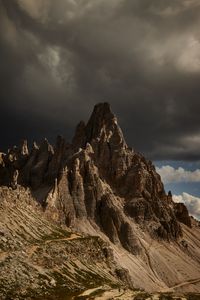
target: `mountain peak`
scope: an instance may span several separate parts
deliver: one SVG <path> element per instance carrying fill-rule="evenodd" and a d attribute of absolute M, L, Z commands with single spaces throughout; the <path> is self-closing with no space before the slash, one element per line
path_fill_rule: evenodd
<path fill-rule="evenodd" d="M 59 195 L 56 207 L 65 207 L 59 210 L 58 215 L 63 215 L 72 222 L 73 218 L 88 217 L 98 224 L 112 241 L 120 241 L 125 248 L 130 249 L 135 248 L 130 245 L 132 233 L 124 240 L 124 228 L 130 228 L 126 223 L 128 219 L 143 225 L 153 234 L 165 239 L 177 239 L 182 233 L 175 214 L 180 214 L 179 218 L 182 222 L 182 211 L 170 207 L 160 178 L 152 164 L 141 155 L 129 148 L 126 143 L 116 117 L 112 112 L 109 104 L 105 102 L 95 105 L 88 123 L 80 122 L 71 145 L 67 146 L 63 138 L 59 137 L 55 147 L 51 146 L 45 138 L 39 148 L 28 153 L 26 148 L 27 142 L 24 143 L 23 151 L 26 155 L 20 155 L 14 150 L 1 160 L 0 173 L 0 184 L 14 185 L 21 184 L 36 190 L 46 186 L 47 190 L 58 180 Z M 62 181 L 62 169 L 67 167 L 68 177 Z M 154 229 L 149 229 L 148 222 L 154 222 Z M 103 223 L 110 219 L 105 229 Z M 60 187 L 60 182 L 66 182 L 65 186 Z M 19 176 L 15 179 L 16 169 Z M 105 211 L 108 219 L 104 220 Z M 47 201 L 44 196 L 43 202 Z M 184 215 L 188 213 L 185 209 Z"/>
<path fill-rule="evenodd" d="M 110 106 L 110 104 L 106 102 L 102 103 L 99 103 L 95 105 L 93 111 L 89 120 L 87 124 L 87 127 L 98 127 L 95 129 L 101 129 L 104 125 L 111 126 L 114 122 L 115 124 L 117 123 L 117 119 L 115 115 L 112 112 Z"/>
<path fill-rule="evenodd" d="M 100 112 L 107 113 L 111 113 L 112 115 L 110 104 L 107 102 L 99 102 L 101 103 L 97 103 L 94 107 L 93 113 L 95 112 L 99 114 Z"/>
<path fill-rule="evenodd" d="M 42 209 L 41 214 L 59 224 L 70 226 L 73 230 L 101 236 L 116 251 L 120 251 L 118 263 L 120 267 L 125 266 L 130 272 L 131 279 L 141 287 L 146 286 L 146 281 L 154 290 L 158 287 L 157 282 L 160 288 L 170 284 L 170 291 L 173 284 L 172 277 L 177 288 L 177 278 L 173 277 L 174 269 L 178 274 L 186 274 L 185 269 L 191 270 L 183 280 L 188 283 L 188 274 L 192 274 L 190 278 L 199 278 L 199 267 L 198 242 L 191 230 L 195 230 L 187 209 L 183 204 L 174 204 L 171 193 L 166 195 L 161 179 L 152 163 L 143 156 L 127 146 L 116 117 L 112 112 L 108 103 L 100 103 L 95 106 L 90 118 L 86 125 L 82 120 L 77 127 L 75 136 L 71 144 L 67 144 L 63 138 L 58 136 L 55 146 L 51 146 L 45 138 L 39 146 L 34 143 L 32 150 L 28 152 L 27 141 L 23 142 L 21 147 L 15 147 L 6 154 L 0 154 L 0 186 L 7 186 L 11 188 L 0 188 L 0 202 L 4 203 L 7 197 L 11 203 L 15 198 L 14 206 L 11 206 L 13 213 L 16 202 L 20 203 L 24 198 L 29 206 L 32 195 Z M 98 256 L 105 266 L 106 258 Z M 173 250 L 180 256 L 178 262 L 176 254 L 173 259 Z M 124 248 L 130 253 L 124 258 Z M 89 244 L 92 261 L 94 253 Z M 191 239 L 188 243 L 188 232 L 191 232 Z M 70 248 L 70 255 L 74 252 L 74 248 Z M 167 247 L 167 241 L 170 241 L 170 247 Z M 58 251 L 53 248 L 53 255 Z M 56 244 L 58 242 L 56 229 Z M 9 192 L 5 197 L 5 190 Z M 55 275 L 55 267 L 53 266 L 53 272 Z M 27 228 L 26 224 L 21 228 Z M 25 221 L 26 217 L 20 218 Z M 35 252 L 33 257 L 35 262 Z M 181 263 L 181 254 L 183 258 Z"/>
<path fill-rule="evenodd" d="M 109 103 L 105 102 L 96 104 L 94 108 L 90 118 L 86 125 L 82 122 L 78 124 L 75 135 L 73 140 L 73 144 L 76 148 L 83 147 L 83 149 L 88 142 L 93 144 L 98 142 L 99 144 L 103 144 L 107 143 L 112 148 L 127 148 L 127 146 L 123 136 L 123 134 L 119 126 L 117 121 L 117 117 L 112 113 Z"/>

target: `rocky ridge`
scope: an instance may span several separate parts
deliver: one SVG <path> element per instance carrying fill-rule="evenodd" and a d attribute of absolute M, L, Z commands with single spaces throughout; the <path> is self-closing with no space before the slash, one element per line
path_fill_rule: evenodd
<path fill-rule="evenodd" d="M 147 160 L 143 156 L 127 146 L 115 115 L 111 112 L 109 104 L 102 103 L 95 106 L 94 110 L 87 124 L 80 122 L 76 129 L 72 144 L 67 144 L 62 137 L 58 137 L 55 147 L 50 145 L 46 139 L 39 145 L 34 143 L 32 149 L 28 149 L 27 141 L 23 141 L 19 147 L 14 147 L 1 156 L 0 169 L 0 184 L 10 186 L 14 189 L 18 184 L 30 188 L 36 196 L 40 192 L 39 200 L 46 209 L 57 211 L 57 220 L 63 222 L 69 226 L 75 224 L 75 219 L 84 218 L 93 220 L 109 238 L 114 243 L 119 242 L 128 250 L 137 252 L 138 248 L 130 224 L 124 216 L 128 217 L 143 226 L 147 225 L 149 232 L 154 236 L 162 239 L 175 240 L 182 235 L 181 228 L 177 219 L 176 214 L 177 209 L 174 209 L 173 201 L 166 194 L 160 178 L 151 162 Z M 188 217 L 188 210 L 184 207 L 184 214 Z M 44 192 L 41 198 L 41 188 Z M 180 216 L 179 221 L 183 221 Z"/>
<path fill-rule="evenodd" d="M 135 286 L 149 290 L 160 290 L 174 285 L 176 278 L 175 273 L 183 281 L 188 278 L 184 272 L 185 267 L 189 268 L 188 276 L 195 278 L 200 277 L 198 266 L 200 257 L 195 246 L 188 249 L 185 244 L 192 243 L 194 238 L 191 231 L 192 223 L 186 207 L 182 204 L 175 204 L 170 193 L 166 194 L 160 177 L 157 173 L 153 164 L 142 155 L 127 145 L 117 121 L 116 116 L 112 113 L 108 103 L 101 103 L 96 105 L 90 118 L 86 125 L 82 120 L 77 126 L 74 137 L 71 143 L 66 143 L 63 137 L 58 137 L 55 146 L 50 145 L 46 139 L 39 144 L 34 143 L 30 150 L 27 141 L 23 141 L 19 147 L 14 147 L 5 154 L 1 152 L 0 159 L 0 184 L 2 188 L 7 187 L 12 195 L 19 197 L 19 189 L 27 190 L 43 212 L 43 216 L 51 222 L 62 225 L 82 233 L 101 236 L 113 249 L 115 259 L 120 266 L 129 269 L 130 275 Z M 176 259 L 176 255 L 182 258 L 177 266 L 173 266 Z M 150 249 L 154 249 L 154 245 L 156 250 L 149 254 Z M 195 229 L 199 235 L 198 224 Z M 125 260 L 123 251 L 127 251 Z M 191 268 L 194 263 L 196 268 Z M 169 245 L 173 245 L 171 250 Z M 184 263 L 188 260 L 188 264 Z"/>

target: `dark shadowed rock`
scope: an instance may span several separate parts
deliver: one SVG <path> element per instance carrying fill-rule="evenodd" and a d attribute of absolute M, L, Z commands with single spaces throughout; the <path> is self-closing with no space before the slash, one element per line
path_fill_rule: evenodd
<path fill-rule="evenodd" d="M 49 184 L 51 184 L 53 183 L 55 178 L 60 178 L 60 176 L 64 167 L 65 167 L 65 159 L 66 143 L 64 138 L 60 136 L 58 136 L 56 142 L 56 144 L 52 153 L 53 154 L 51 160 L 50 160 L 48 165 L 48 169 L 45 175 L 45 181 L 49 182 Z"/>
<path fill-rule="evenodd" d="M 182 234 L 179 221 L 191 226 L 187 208 L 177 204 L 173 205 L 172 194 L 166 195 L 161 179 L 152 163 L 143 156 L 127 146 L 122 132 L 118 124 L 116 116 L 112 113 L 108 103 L 100 103 L 95 106 L 88 123 L 80 122 L 77 128 L 71 145 L 66 143 L 62 137 L 58 137 L 55 146 L 51 146 L 46 139 L 40 145 L 34 144 L 31 150 L 28 149 L 27 141 L 23 141 L 20 147 L 15 147 L 9 150 L 7 154 L 0 154 L 0 184 L 14 187 L 18 184 L 29 187 L 34 194 L 44 194 L 42 204 L 48 217 L 72 227 L 76 225 L 77 220 L 86 220 L 101 230 L 114 244 L 120 244 L 129 251 L 137 255 L 141 250 L 134 229 L 134 225 L 140 226 L 155 238 L 170 240 L 177 240 Z"/>
<path fill-rule="evenodd" d="M 177 217 L 178 221 L 188 226 L 188 227 L 192 227 L 191 217 L 190 217 L 187 209 L 184 203 L 174 203 L 175 211 L 176 219 Z"/>

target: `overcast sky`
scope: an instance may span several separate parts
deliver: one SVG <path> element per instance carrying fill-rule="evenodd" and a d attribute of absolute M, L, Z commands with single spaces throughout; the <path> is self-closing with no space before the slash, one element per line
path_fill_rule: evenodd
<path fill-rule="evenodd" d="M 200 0 L 55 0 L 0 0 L 0 131 L 0 146 L 2 150 L 25 137 L 37 140 L 45 136 L 51 140 L 59 133 L 70 139 L 76 124 L 81 119 L 87 119 L 93 107 L 97 102 L 106 101 L 110 102 L 113 110 L 117 115 L 129 145 L 142 152 L 154 160 L 199 160 L 200 154 Z"/>

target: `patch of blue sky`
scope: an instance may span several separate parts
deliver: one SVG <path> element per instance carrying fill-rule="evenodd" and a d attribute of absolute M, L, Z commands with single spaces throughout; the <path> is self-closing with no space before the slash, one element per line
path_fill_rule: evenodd
<path fill-rule="evenodd" d="M 196 183 L 190 182 L 180 182 L 176 183 L 172 183 L 164 184 L 164 187 L 167 194 L 169 190 L 175 195 L 179 195 L 183 193 L 184 192 L 186 192 L 194 196 L 199 197 L 200 197 L 200 183 L 194 182 Z"/>
<path fill-rule="evenodd" d="M 172 183 L 165 183 L 164 185 L 166 193 L 168 193 L 169 189 L 172 193 L 172 194 L 179 195 L 183 193 L 184 192 L 186 192 L 197 197 L 200 197 L 200 182 L 174 182 Z M 180 167 L 184 168 L 186 170 L 191 171 L 195 171 L 196 169 L 200 169 L 200 161 L 188 161 L 190 162 L 184 161 L 179 161 L 166 160 L 162 161 L 154 161 L 155 166 L 161 168 L 162 166 L 166 166 L 168 165 L 176 169 Z"/>

